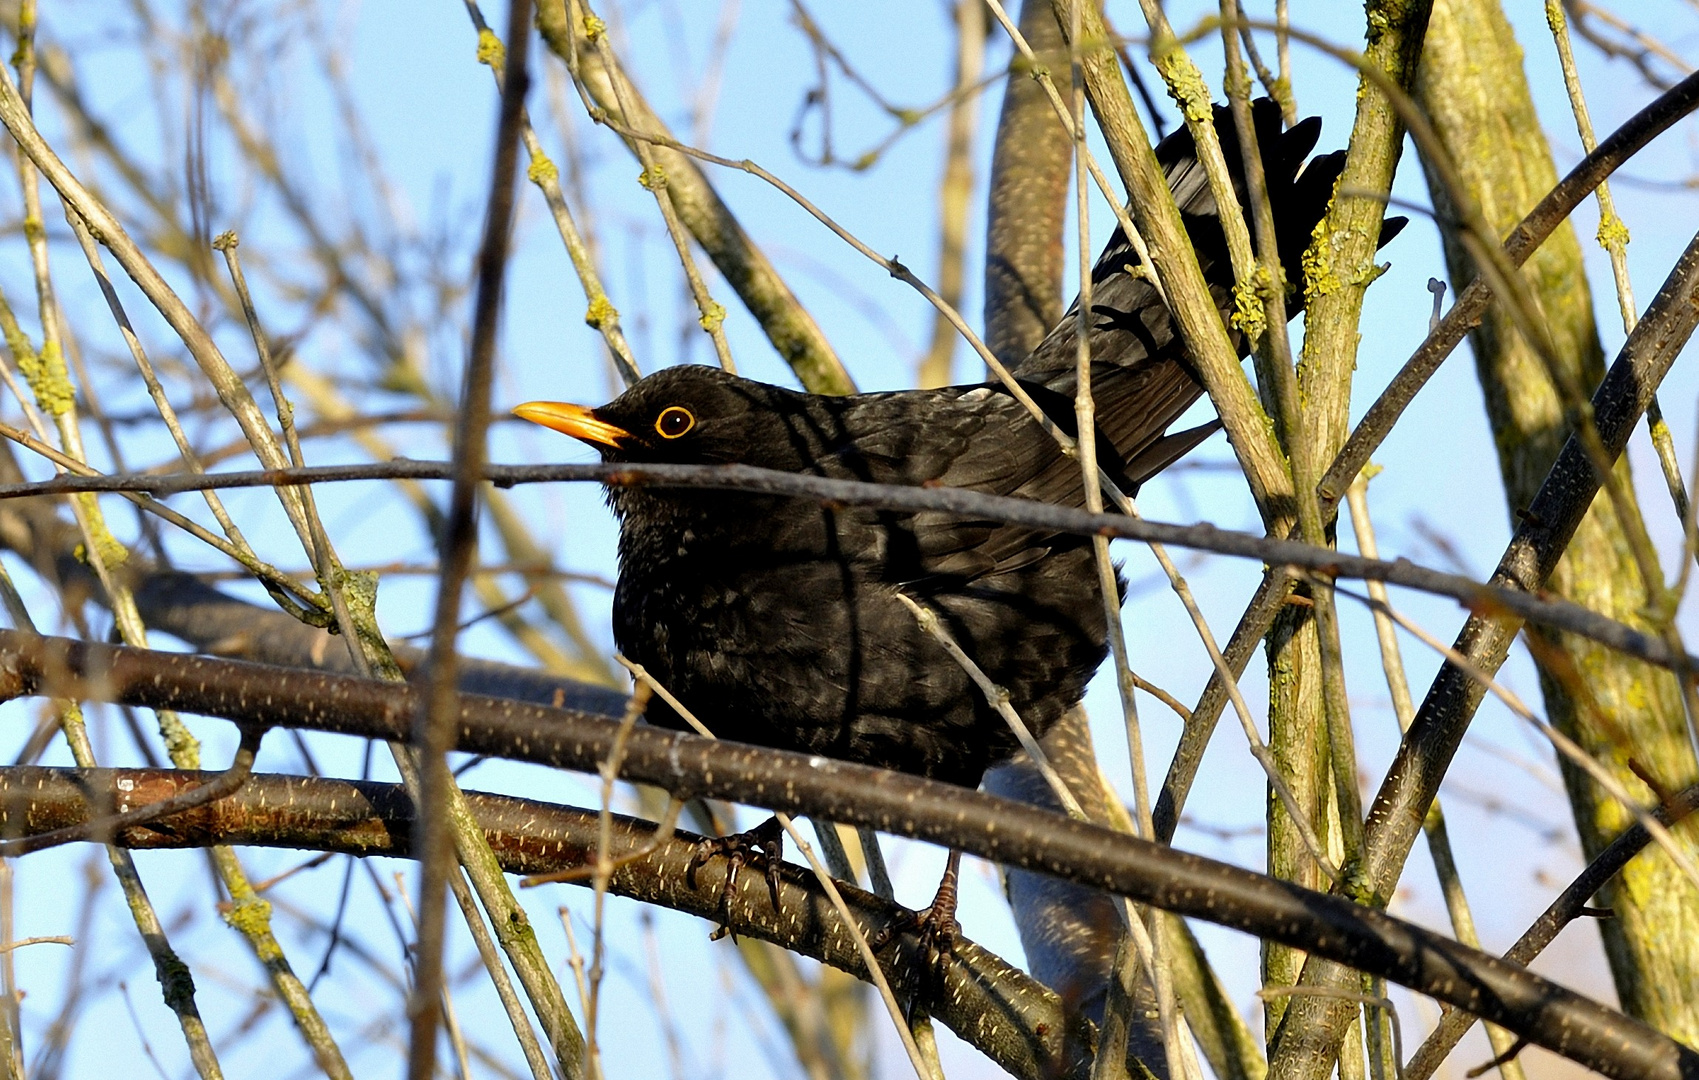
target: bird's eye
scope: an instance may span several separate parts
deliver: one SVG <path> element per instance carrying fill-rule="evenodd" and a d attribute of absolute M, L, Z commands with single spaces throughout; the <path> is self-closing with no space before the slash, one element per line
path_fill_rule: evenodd
<path fill-rule="evenodd" d="M 688 433 L 696 424 L 695 416 L 687 409 L 679 406 L 671 406 L 662 411 L 655 422 L 655 431 L 665 439 L 676 439 Z"/>

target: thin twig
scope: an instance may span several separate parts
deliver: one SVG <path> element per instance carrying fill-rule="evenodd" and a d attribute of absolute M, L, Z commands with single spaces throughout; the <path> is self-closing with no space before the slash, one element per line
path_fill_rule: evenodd
<path fill-rule="evenodd" d="M 1092 392 L 1091 320 L 1093 287 L 1085 125 L 1085 84 L 1082 63 L 1082 11 L 1087 0 L 1073 0 L 1069 30 L 1072 133 L 1074 137 L 1077 250 L 1079 262 L 1078 316 L 1075 321 L 1075 430 L 1083 434 L 1097 430 Z M 1099 588 L 1121 704 L 1133 787 L 1136 833 L 1147 839 L 1154 837 L 1142 734 L 1125 638 L 1120 619 L 1120 591 L 1106 536 L 1093 536 L 1092 541 Z M 1164 912 L 1150 911 L 1148 926 L 1131 902 L 1123 899 L 1120 906 L 1128 939 L 1155 992 L 1167 1071 L 1171 1077 L 1196 1080 L 1197 1068 L 1175 999 L 1172 970 L 1165 954 Z M 1079 438 L 1077 448 L 1087 511 L 1101 514 L 1103 505 L 1095 438 Z M 1084 816 L 1078 804 L 1028 732 L 1021 743 L 1070 815 Z M 1107 1056 L 1119 1067 L 1125 1055 L 1125 1046 L 1099 1048 L 1100 1060 Z M 1000 709 L 1020 736 L 1025 730 L 1004 697 Z M 1132 995 L 1115 995 L 1110 1004 L 1124 1012 L 1132 1008 Z M 1112 1026 L 1124 1034 L 1131 1026 L 1124 1014 Z M 1122 982 L 1131 984 L 1131 970 L 1122 972 Z M 940 635 L 944 631 L 934 616 L 930 621 Z M 957 647 L 958 663 L 967 658 Z"/>
<path fill-rule="evenodd" d="M 160 418 L 164 422 L 176 445 L 182 465 L 192 472 L 203 472 L 205 467 L 194 451 L 141 343 L 105 270 L 98 246 L 79 216 L 67 214 L 67 219 L 135 362 Z M 203 496 L 216 521 L 239 555 L 238 562 L 249 567 L 262 564 L 216 494 L 208 491 Z M 276 584 L 262 574 L 261 581 L 286 610 L 295 610 L 295 605 Z M 245 440 L 241 445 L 247 450 L 248 445 Z"/>
<path fill-rule="evenodd" d="M 618 311 L 608 298 L 589 247 L 572 216 L 559 183 L 559 171 L 543 150 L 526 112 L 521 110 L 520 133 L 530 164 L 526 175 L 543 194 L 587 301 L 585 322 L 601 334 L 622 380 L 629 386 L 641 379 L 639 367 L 622 330 Z M 486 23 L 476 0 L 465 0 L 465 6 L 480 40 L 479 57 L 490 66 L 499 88 L 502 82 L 500 67 L 506 49 Z M 495 48 L 486 50 L 486 42 L 494 42 Z"/>
<path fill-rule="evenodd" d="M 736 368 L 724 330 L 725 309 L 709 293 L 690 247 L 690 240 L 669 193 L 667 177 L 654 158 L 648 141 L 640 135 L 634 135 L 637 155 L 643 167 L 640 182 L 654 197 L 698 310 L 700 327 L 711 337 L 721 369 L 736 374 Z M 608 71 L 621 116 L 629 127 L 638 122 L 627 91 L 625 80 L 617 74 L 619 67 L 602 20 L 596 16 L 586 0 L 571 0 L 571 5 L 582 9 L 586 34 Z"/>
<path fill-rule="evenodd" d="M 856 386 L 820 329 L 695 164 L 662 149 L 658 156 L 667 161 L 668 195 L 696 239 L 807 389 L 815 393 L 852 394 Z M 585 48 L 585 24 L 570 12 L 567 0 L 543 0 L 538 6 L 538 28 L 551 50 L 563 60 L 592 119 L 621 106 L 613 85 L 620 82 L 627 106 L 634 111 L 643 131 L 664 132 L 667 128 L 622 70 L 604 68 L 597 50 Z"/>
<path fill-rule="evenodd" d="M 598 771 L 600 777 L 597 842 L 592 872 L 593 902 L 592 928 L 593 936 L 585 1005 L 585 1034 L 590 1076 L 602 1076 L 599 1045 L 597 1040 L 600 994 L 606 951 L 604 931 L 604 915 L 608 881 L 616 867 L 609 853 L 612 830 L 612 797 L 626 745 L 632 731 L 646 709 L 651 693 L 649 683 L 639 681 L 630 699 L 606 758 Z"/>
<path fill-rule="evenodd" d="M 931 610 L 898 591 L 897 596 L 912 612 L 923 629 L 935 638 L 973 681 L 987 700 L 1006 722 L 1042 778 L 1070 818 L 1083 822 L 1091 821 L 1075 795 L 1052 765 L 1046 753 L 1011 703 L 1007 692 L 996 684 L 960 646 Z M 1169 1008 L 1162 1024 L 1169 1069 L 1178 1075 L 1185 1075 L 1185 1056 L 1179 1045 L 1182 1037 L 1181 1022 L 1173 1005 L 1171 976 L 1164 978 L 1164 963 L 1153 936 L 1131 901 L 1121 897 L 1117 907 L 1127 934 L 1134 947 L 1128 957 L 1146 970 L 1159 996 L 1166 983 L 1169 997 Z M 1099 1056 L 1114 1052 L 1108 1047 L 1099 1047 Z"/>
<path fill-rule="evenodd" d="M 1479 948 L 1480 942 L 1470 905 L 1462 884 L 1440 800 L 1436 796 L 1422 825 L 1455 936 L 1464 944 Z M 1390 599 L 1382 582 L 1367 582 L 1367 592 L 1377 605 L 1372 609 L 1384 672 L 1400 732 L 1407 730 L 1416 713 L 1393 623 L 1386 610 Z M 1378 558 L 1378 547 L 1367 499 L 1367 473 L 1350 486 L 1347 495 L 1358 550 L 1367 557 Z M 1486 1033 L 1495 1052 L 1501 1055 L 1509 1050 L 1514 1038 L 1497 1026 L 1489 1025 Z M 1520 1063 L 1509 1059 L 1501 1069 L 1503 1080 L 1525 1080 Z"/>
<path fill-rule="evenodd" d="M 49 943 L 71 946 L 75 944 L 75 939 L 67 935 L 52 935 L 48 936 L 35 936 L 14 940 L 7 942 L 0 948 L 7 952 L 31 945 Z"/>
<path fill-rule="evenodd" d="M 447 981 L 440 985 L 439 1004 L 445 1029 L 457 1063 L 459 1080 L 472 1080 L 465 1041 Z M 396 896 L 399 900 L 417 937 L 419 927 L 417 913 L 407 896 L 408 890 L 404 874 L 398 870 L 393 876 Z"/>
<path fill-rule="evenodd" d="M 1596 192 L 1600 216 L 1596 240 L 1608 252 L 1624 333 L 1631 333 L 1638 319 L 1626 257 L 1628 229 L 1616 212 L 1608 181 L 1601 180 Z M 1562 0 L 1547 0 L 1545 7 L 1547 22 L 1555 43 L 1566 89 L 1584 153 L 1591 154 L 1597 147 L 1597 141 L 1574 59 Z M 1655 396 L 1647 411 L 1647 427 L 1679 519 L 1687 518 L 1687 498 L 1671 434 Z"/>
<path fill-rule="evenodd" d="M 1341 579 L 1371 579 L 1453 598 L 1474 609 L 1509 612 L 1528 621 L 1579 634 L 1658 666 L 1699 665 L 1699 659 L 1676 656 L 1665 641 L 1572 603 L 1424 567 L 1406 560 L 1373 560 L 1307 544 L 1218 528 L 1208 523 L 1182 526 L 1114 513 L 1100 514 L 1026 499 L 988 495 L 968 489 L 866 483 L 736 465 L 710 466 L 605 463 L 539 466 L 486 466 L 483 476 L 501 486 L 568 481 L 730 490 L 795 496 L 844 505 L 906 511 L 933 510 L 1085 536 L 1100 535 L 1193 549 L 1312 571 Z M 0 485 L 0 499 L 80 491 L 188 491 L 203 486 L 222 488 L 372 479 L 447 479 L 453 475 L 450 463 L 400 460 L 386 463 L 198 475 L 71 476 L 35 483 Z"/>

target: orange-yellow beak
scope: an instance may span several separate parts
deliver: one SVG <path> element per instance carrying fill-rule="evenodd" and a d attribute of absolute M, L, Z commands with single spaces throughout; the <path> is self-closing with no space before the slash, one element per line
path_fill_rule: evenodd
<path fill-rule="evenodd" d="M 589 443 L 618 448 L 622 440 L 631 439 L 630 433 L 615 425 L 597 418 L 591 409 L 576 404 L 544 401 L 537 401 L 519 405 L 512 410 L 514 415 Z"/>

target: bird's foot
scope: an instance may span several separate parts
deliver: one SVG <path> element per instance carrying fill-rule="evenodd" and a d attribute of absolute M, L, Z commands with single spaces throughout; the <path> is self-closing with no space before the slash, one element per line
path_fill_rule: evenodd
<path fill-rule="evenodd" d="M 954 958 L 960 926 L 956 916 L 959 887 L 960 851 L 951 850 L 945 873 L 932 904 L 919 913 L 904 910 L 869 940 L 869 946 L 876 953 L 882 950 L 900 933 L 915 932 L 920 940 L 914 966 L 915 992 L 910 996 L 909 1011 L 911 1021 L 915 1011 L 944 995 L 946 972 Z"/>
<path fill-rule="evenodd" d="M 721 927 L 712 935 L 714 940 L 731 933 L 731 902 L 736 890 L 739 872 L 746 866 L 756 862 L 762 866 L 774 908 L 778 909 L 779 901 L 783 830 L 776 816 L 747 832 L 702 840 L 689 862 L 686 872 L 687 883 L 694 888 L 697 870 L 715 857 L 724 856 L 727 860 L 726 872 L 720 898 Z"/>

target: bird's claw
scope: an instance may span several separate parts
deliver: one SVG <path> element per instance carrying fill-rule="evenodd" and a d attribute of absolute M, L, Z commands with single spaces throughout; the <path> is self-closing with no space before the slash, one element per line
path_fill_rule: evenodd
<path fill-rule="evenodd" d="M 956 944 L 960 934 L 960 924 L 956 918 L 957 896 L 954 870 L 946 876 L 932 905 L 919 912 L 900 909 L 896 916 L 869 939 L 869 947 L 876 953 L 884 949 L 901 933 L 912 932 L 917 934 L 919 947 L 912 966 L 915 990 L 909 997 L 908 1017 L 912 1022 L 916 1011 L 924 1009 L 926 1004 L 943 996 L 947 971 L 955 957 Z"/>
<path fill-rule="evenodd" d="M 928 1004 L 943 997 L 946 987 L 946 973 L 954 959 L 961 926 L 955 917 L 953 900 L 946 905 L 935 904 L 919 912 L 901 909 L 897 915 L 869 939 L 869 947 L 877 954 L 888 946 L 901 934 L 912 932 L 918 936 L 918 948 L 910 967 L 913 990 L 909 995 L 904 1018 L 912 1023 L 918 1014 L 928 1011 Z"/>
<path fill-rule="evenodd" d="M 699 844 L 686 869 L 686 882 L 694 888 L 697 870 L 715 857 L 724 856 L 727 860 L 726 872 L 720 898 L 721 927 L 713 936 L 715 940 L 732 932 L 731 927 L 731 903 L 737 887 L 738 876 L 743 867 L 752 863 L 761 863 L 774 909 L 779 908 L 783 830 L 775 816 L 753 829 L 742 833 L 705 839 Z"/>
<path fill-rule="evenodd" d="M 937 965 L 953 957 L 955 942 L 960 933 L 960 922 L 955 918 L 954 903 L 941 908 L 936 904 L 917 912 L 902 907 L 894 917 L 869 938 L 869 948 L 876 953 L 886 949 L 899 934 L 912 932 L 917 934 L 928 965 Z"/>

